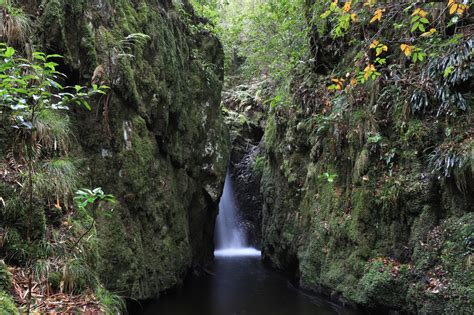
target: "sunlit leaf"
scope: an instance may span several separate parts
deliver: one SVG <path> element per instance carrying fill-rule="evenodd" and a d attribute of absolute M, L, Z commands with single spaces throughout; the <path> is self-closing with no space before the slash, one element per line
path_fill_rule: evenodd
<path fill-rule="evenodd" d="M 369 23 L 374 23 L 376 21 L 381 21 L 382 16 L 385 11 L 385 9 L 377 9 L 374 14 L 372 18 Z"/>

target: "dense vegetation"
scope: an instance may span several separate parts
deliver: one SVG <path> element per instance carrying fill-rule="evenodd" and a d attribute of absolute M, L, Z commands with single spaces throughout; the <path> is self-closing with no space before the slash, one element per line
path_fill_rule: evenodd
<path fill-rule="evenodd" d="M 124 298 L 139 299 L 151 298 L 181 282 L 190 268 L 211 260 L 213 221 L 226 170 L 228 150 L 227 139 L 219 109 L 223 56 L 217 39 L 197 26 L 197 19 L 187 1 L 130 1 L 9 0 L 0 2 L 0 87 L 0 284 L 0 314 L 62 312 L 118 313 L 123 311 Z"/>
<path fill-rule="evenodd" d="M 196 1 L 197 10 L 209 17 L 212 28 L 222 38 L 227 53 L 227 73 L 226 112 L 236 138 L 245 137 L 249 129 L 264 125 L 264 138 L 258 146 L 253 138 L 235 143 L 255 143 L 251 151 L 236 165 L 253 163 L 250 168 L 260 180 L 263 204 L 262 243 L 264 258 L 279 268 L 292 271 L 299 277 L 301 286 L 327 293 L 349 303 L 423 313 L 468 313 L 474 300 L 472 253 L 474 225 L 473 211 L 473 82 L 473 27 L 471 9 L 467 1 L 429 1 L 424 3 L 367 1 Z"/>
<path fill-rule="evenodd" d="M 429 1 L 325 0 L 106 0 L 102 1 L 34 0 L 0 0 L 0 277 L 0 313 L 67 311 L 121 312 L 124 298 L 149 299 L 181 283 L 188 271 L 212 260 L 214 221 L 230 152 L 226 122 L 232 133 L 231 165 L 242 202 L 250 203 L 245 215 L 257 231 L 254 244 L 261 244 L 264 259 L 277 268 L 295 274 L 303 288 L 325 293 L 342 303 L 369 308 L 431 314 L 470 313 L 474 307 L 474 130 L 473 123 L 474 27 L 471 2 L 464 0 Z M 225 90 L 220 107 L 222 85 Z"/>
<path fill-rule="evenodd" d="M 78 163 L 68 152 L 73 151 L 69 118 L 65 113 L 72 106 L 83 106 L 87 109 L 91 109 L 88 99 L 97 94 L 106 95 L 105 87 L 93 85 L 91 89 L 77 85 L 73 87 L 64 86 L 59 82 L 66 77 L 55 69 L 59 64 L 51 60 L 62 57 L 32 51 L 30 59 L 20 58 L 14 48 L 4 45 L 0 49 L 0 57 L 3 62 L 0 72 L 1 110 L 3 115 L 0 124 L 3 130 L 2 148 L 6 158 L 6 164 L 2 164 L 2 185 L 1 196 L 11 196 L 2 200 L 3 204 L 1 215 L 2 225 L 2 257 L 20 267 L 7 269 L 2 261 L 3 290 L 12 290 L 12 271 L 15 275 L 15 283 L 26 281 L 27 294 L 19 299 L 23 312 L 30 313 L 32 306 L 44 304 L 44 296 L 60 293 L 80 293 L 91 289 L 102 301 L 102 309 L 114 313 L 122 307 L 120 298 L 111 295 L 102 287 L 94 271 L 97 258 L 97 234 L 94 224 L 99 215 L 98 211 L 101 201 L 114 201 L 113 196 L 105 195 L 100 188 L 78 190 L 74 199 L 79 203 L 75 209 L 72 200 L 79 186 Z M 7 303 L 1 306 L 2 312 L 17 313 L 16 309 Z M 21 288 L 15 287 L 16 293 L 22 294 Z M 40 297 L 33 303 L 33 293 Z M 87 210 L 90 203 L 93 211 Z"/>

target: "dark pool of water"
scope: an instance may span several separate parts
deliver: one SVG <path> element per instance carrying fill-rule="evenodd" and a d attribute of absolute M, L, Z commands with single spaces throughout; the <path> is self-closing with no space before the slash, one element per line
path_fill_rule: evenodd
<path fill-rule="evenodd" d="M 197 277 L 191 277 L 184 286 L 171 294 L 163 295 L 155 301 L 145 304 L 130 313 L 134 315 L 150 314 L 167 315 L 261 315 L 267 314 L 276 315 L 327 315 L 332 314 L 355 315 L 355 311 L 343 308 L 328 301 L 321 297 L 306 294 L 295 288 L 291 284 L 285 277 L 264 267 L 260 261 L 260 257 L 221 257 L 215 259 L 215 264 L 212 271 L 215 274 Z"/>

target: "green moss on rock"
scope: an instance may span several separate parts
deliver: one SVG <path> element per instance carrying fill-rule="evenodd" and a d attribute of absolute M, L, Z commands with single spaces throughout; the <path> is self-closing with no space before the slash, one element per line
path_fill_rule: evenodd
<path fill-rule="evenodd" d="M 97 227 L 99 245 L 97 271 L 106 288 L 137 300 L 151 298 L 181 282 L 189 269 L 196 265 L 207 263 L 213 256 L 213 227 L 229 157 L 229 136 L 219 109 L 223 74 L 223 50 L 217 38 L 203 30 L 184 17 L 170 1 L 130 1 L 126 0 L 82 1 L 51 0 L 45 3 L 35 25 L 41 44 L 46 50 L 66 56 L 60 70 L 67 72 L 69 84 L 88 84 L 97 65 L 106 67 L 104 82 L 111 87 L 110 95 L 97 100 L 91 113 L 76 111 L 71 112 L 74 137 L 79 141 L 72 154 L 84 161 L 82 182 L 89 187 L 100 187 L 116 196 L 119 202 L 113 209 L 111 219 L 101 219 Z M 150 38 L 141 44 L 124 45 L 124 39 L 135 33 L 147 34 Z"/>

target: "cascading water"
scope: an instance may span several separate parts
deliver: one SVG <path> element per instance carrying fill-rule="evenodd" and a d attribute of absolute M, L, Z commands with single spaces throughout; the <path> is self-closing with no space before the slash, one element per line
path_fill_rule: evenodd
<path fill-rule="evenodd" d="M 246 236 L 242 229 L 239 226 L 238 208 L 235 199 L 230 174 L 227 173 L 225 181 L 224 190 L 219 205 L 219 212 L 216 223 L 216 251 L 214 252 L 215 256 L 260 256 L 261 252 L 254 248 L 248 247 Z"/>
<path fill-rule="evenodd" d="M 164 294 L 150 304 L 144 304 L 144 310 L 135 314 L 152 315 L 158 314 L 177 315 L 201 314 L 212 315 L 249 314 L 310 315 L 314 314 L 325 315 L 359 315 L 336 306 L 317 296 L 313 296 L 300 292 L 291 285 L 286 278 L 265 268 L 260 260 L 261 253 L 257 249 L 249 247 L 245 229 L 241 228 L 242 222 L 234 194 L 230 175 L 227 173 L 224 192 L 219 205 L 219 213 L 216 224 L 216 240 L 215 262 L 210 268 L 210 272 L 198 276 L 192 275 L 183 287 L 178 289 L 175 294 Z"/>

